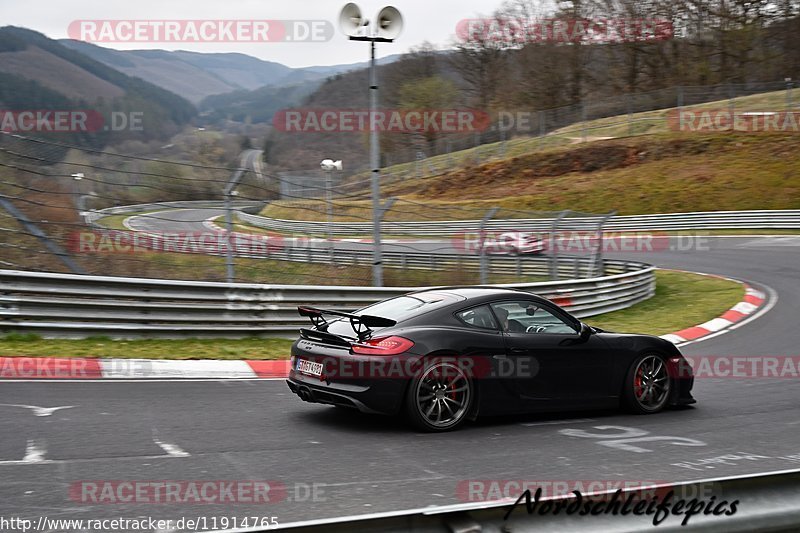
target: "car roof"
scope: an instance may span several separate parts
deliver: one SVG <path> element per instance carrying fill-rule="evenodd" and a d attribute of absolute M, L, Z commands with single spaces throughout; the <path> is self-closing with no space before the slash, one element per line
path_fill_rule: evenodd
<path fill-rule="evenodd" d="M 543 300 L 543 298 L 532 293 L 516 289 L 499 287 L 483 286 L 450 286 L 448 287 L 441 287 L 425 289 L 411 293 L 416 294 L 431 292 L 446 293 L 460 296 L 469 300 L 480 299 L 491 299 L 491 297 L 524 297 Z"/>

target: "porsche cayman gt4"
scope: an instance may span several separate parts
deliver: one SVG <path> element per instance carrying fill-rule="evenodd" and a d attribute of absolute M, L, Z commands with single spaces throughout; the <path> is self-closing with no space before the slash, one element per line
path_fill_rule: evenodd
<path fill-rule="evenodd" d="M 312 321 L 293 345 L 288 387 L 304 401 L 357 409 L 365 413 L 404 414 L 417 428 L 429 431 L 449 431 L 478 416 L 565 410 L 604 409 L 622 406 L 637 414 L 657 413 L 667 407 L 692 404 L 693 372 L 679 350 L 669 341 L 649 335 L 611 333 L 587 325 L 548 300 L 523 291 L 482 287 L 461 287 L 424 290 L 385 300 L 354 312 L 298 307 L 299 313 Z"/>

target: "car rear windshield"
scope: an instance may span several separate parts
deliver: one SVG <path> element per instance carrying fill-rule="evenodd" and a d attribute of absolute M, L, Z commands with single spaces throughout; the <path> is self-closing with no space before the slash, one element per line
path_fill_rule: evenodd
<path fill-rule="evenodd" d="M 399 322 L 456 302 L 466 298 L 452 293 L 434 292 L 424 292 L 392 298 L 366 307 L 356 311 L 356 314 L 376 316 L 390 319 Z M 356 336 L 348 320 L 342 319 L 331 322 L 327 331 L 337 335 Z"/>

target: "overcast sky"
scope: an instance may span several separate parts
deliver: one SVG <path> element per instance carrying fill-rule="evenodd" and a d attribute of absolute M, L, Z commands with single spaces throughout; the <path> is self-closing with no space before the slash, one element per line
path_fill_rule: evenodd
<path fill-rule="evenodd" d="M 0 24 L 22 26 L 41 32 L 52 38 L 66 38 L 69 24 L 76 20 L 144 20 L 207 19 L 328 20 L 335 24 L 336 32 L 332 40 L 326 43 L 123 43 L 97 43 L 102 46 L 121 49 L 159 48 L 172 50 L 181 49 L 202 52 L 238 52 L 296 67 L 360 62 L 368 59 L 368 46 L 363 43 L 349 42 L 338 30 L 338 15 L 346 1 L 320 0 L 0 0 Z M 439 46 L 448 46 L 453 42 L 458 21 L 490 14 L 502 0 L 357 0 L 367 18 L 372 18 L 384 5 L 393 5 L 401 11 L 405 22 L 403 33 L 395 43 L 378 45 L 378 57 L 403 52 L 427 40 Z"/>

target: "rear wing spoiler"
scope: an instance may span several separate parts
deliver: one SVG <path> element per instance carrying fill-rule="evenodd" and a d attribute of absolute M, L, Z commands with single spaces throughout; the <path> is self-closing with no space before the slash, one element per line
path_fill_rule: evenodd
<path fill-rule="evenodd" d="M 369 315 L 359 315 L 342 311 L 330 310 L 326 310 L 310 307 L 302 306 L 298 306 L 298 313 L 302 316 L 309 317 L 314 326 L 318 328 L 328 323 L 325 319 L 324 315 L 339 317 L 348 319 L 353 329 L 357 334 L 359 339 L 371 331 L 371 328 L 382 327 L 390 327 L 396 325 L 396 321 L 387 318 Z"/>

